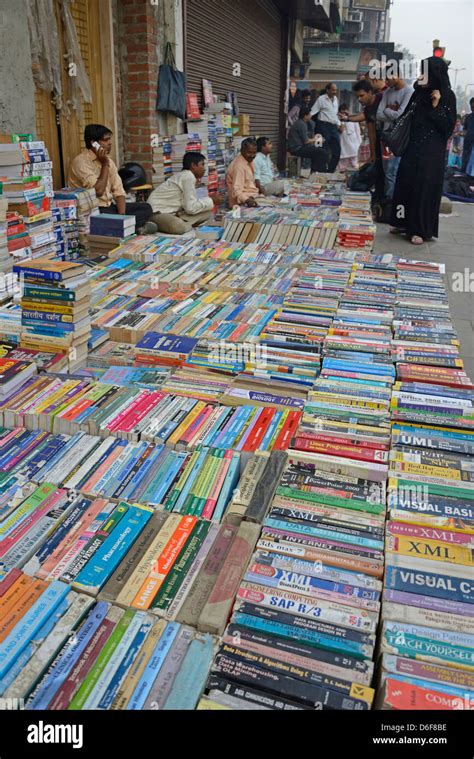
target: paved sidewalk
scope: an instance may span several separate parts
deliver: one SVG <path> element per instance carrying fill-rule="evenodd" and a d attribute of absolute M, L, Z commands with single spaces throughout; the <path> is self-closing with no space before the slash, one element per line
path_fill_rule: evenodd
<path fill-rule="evenodd" d="M 465 362 L 466 372 L 474 379 L 474 204 L 453 203 L 453 215 L 440 218 L 440 236 L 437 241 L 418 246 L 411 245 L 405 238 L 390 234 L 388 225 L 377 225 L 376 253 L 386 252 L 399 254 L 407 258 L 431 261 L 445 264 L 452 320 L 461 342 L 460 352 Z M 459 272 L 462 276 L 463 292 L 459 291 Z"/>

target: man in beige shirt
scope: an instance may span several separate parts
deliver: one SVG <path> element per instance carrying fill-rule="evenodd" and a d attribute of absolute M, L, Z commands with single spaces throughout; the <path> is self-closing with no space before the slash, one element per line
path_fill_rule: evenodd
<path fill-rule="evenodd" d="M 128 215 L 136 217 L 136 228 L 139 233 L 146 234 L 153 234 L 158 231 L 156 225 L 149 221 L 153 212 L 151 206 L 147 203 L 127 203 L 125 191 L 116 166 L 110 156 L 112 145 L 112 132 L 105 126 L 93 124 L 85 128 L 84 139 L 86 147 L 71 163 L 68 180 L 68 186 L 74 188 L 95 189 L 101 213 Z"/>
<path fill-rule="evenodd" d="M 229 166 L 226 179 L 229 197 L 229 204 L 231 208 L 237 205 L 245 205 L 249 207 L 253 207 L 257 206 L 256 198 L 263 194 L 256 185 L 253 163 L 257 155 L 257 141 L 252 138 L 248 138 L 242 142 L 241 153 Z"/>

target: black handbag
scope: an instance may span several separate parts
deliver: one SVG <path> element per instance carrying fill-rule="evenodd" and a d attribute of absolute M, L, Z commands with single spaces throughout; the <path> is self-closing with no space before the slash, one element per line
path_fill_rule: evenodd
<path fill-rule="evenodd" d="M 383 133 L 382 139 L 386 147 L 396 156 L 402 156 L 406 150 L 409 143 L 413 116 L 416 108 L 416 103 L 412 102 L 408 107 L 404 113 Z"/>
<path fill-rule="evenodd" d="M 160 66 L 158 85 L 158 96 L 156 108 L 157 111 L 173 114 L 179 118 L 184 120 L 186 117 L 186 79 L 184 73 L 177 70 L 172 45 L 167 42 L 165 54 L 165 63 Z"/>

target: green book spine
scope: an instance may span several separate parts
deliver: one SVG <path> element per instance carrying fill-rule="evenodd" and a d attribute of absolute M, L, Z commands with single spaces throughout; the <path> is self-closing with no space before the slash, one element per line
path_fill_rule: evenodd
<path fill-rule="evenodd" d="M 197 553 L 200 549 L 203 542 L 211 526 L 209 522 L 201 522 L 197 524 L 192 533 L 173 568 L 167 580 L 159 591 L 152 604 L 152 608 L 167 610 L 174 598 L 184 580 Z"/>
<path fill-rule="evenodd" d="M 276 494 L 290 499 L 296 497 L 301 500 L 305 500 L 312 503 L 319 503 L 324 505 L 340 507 L 346 509 L 376 514 L 384 513 L 386 507 L 382 504 L 376 503 L 372 503 L 368 501 L 358 501 L 351 499 L 344 499 L 318 494 L 308 493 L 301 491 L 295 491 L 295 489 L 279 487 Z"/>
<path fill-rule="evenodd" d="M 134 612 L 127 610 L 123 615 L 100 654 L 95 664 L 85 679 L 76 695 L 74 697 L 68 707 L 69 710 L 81 710 L 92 692 L 98 681 L 100 676 L 113 655 L 134 616 Z"/>

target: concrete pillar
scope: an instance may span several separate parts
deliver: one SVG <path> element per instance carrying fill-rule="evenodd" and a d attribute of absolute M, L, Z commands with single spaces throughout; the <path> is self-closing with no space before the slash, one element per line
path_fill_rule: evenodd
<path fill-rule="evenodd" d="M 29 33 L 27 19 L 26 0 L 0 0 L 0 69 L 1 73 L 0 86 L 0 133 L 23 132 L 30 132 L 35 133 L 35 91 L 32 72 Z"/>

